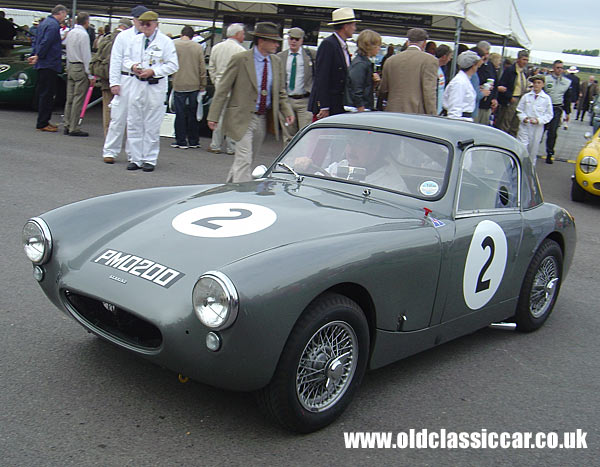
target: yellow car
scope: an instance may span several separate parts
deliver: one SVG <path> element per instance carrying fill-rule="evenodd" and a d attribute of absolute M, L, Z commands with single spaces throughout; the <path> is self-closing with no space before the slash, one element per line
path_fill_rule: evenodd
<path fill-rule="evenodd" d="M 580 152 L 577 158 L 575 168 L 575 173 L 572 177 L 572 182 L 571 197 L 573 201 L 580 202 L 585 201 L 586 192 L 596 196 L 600 196 L 600 170 L 598 167 L 598 162 L 600 158 L 600 129 L 592 136 L 590 132 L 585 135 L 589 140 Z"/>

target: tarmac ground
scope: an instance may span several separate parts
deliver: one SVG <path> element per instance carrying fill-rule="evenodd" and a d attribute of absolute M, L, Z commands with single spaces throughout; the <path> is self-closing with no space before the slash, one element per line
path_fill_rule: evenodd
<path fill-rule="evenodd" d="M 148 187 L 224 182 L 233 158 L 225 154 L 213 154 L 201 149 L 173 149 L 169 138 L 162 138 L 157 170 L 149 173 L 127 171 L 123 156 L 113 165 L 102 163 L 102 134 L 100 108 L 90 109 L 82 127 L 91 136 L 80 138 L 35 131 L 35 112 L 0 107 L 0 343 L 0 464 L 8 466 L 77 466 L 306 465 L 549 466 L 574 467 L 597 464 L 600 457 L 599 417 L 600 370 L 598 329 L 600 324 L 599 199 L 574 204 L 570 198 L 572 162 L 585 142 L 583 134 L 592 127 L 579 121 L 559 131 L 555 164 L 536 163 L 545 201 L 563 206 L 576 218 L 578 242 L 572 267 L 564 282 L 554 312 L 541 330 L 528 334 L 489 327 L 367 374 L 352 404 L 335 423 L 315 433 L 299 436 L 282 431 L 263 417 L 250 394 L 228 392 L 194 382 L 180 384 L 177 375 L 86 333 L 81 326 L 53 307 L 32 277 L 31 266 L 22 251 L 21 230 L 27 219 L 62 205 L 103 194 Z M 579 429 L 586 433 L 587 449 L 351 449 L 344 447 L 345 432 L 407 433 L 411 430 L 467 432 L 574 432 Z M 281 144 L 269 136 L 256 163 L 270 164 L 281 149 Z M 210 140 L 204 135 L 200 144 L 206 149 Z M 58 110 L 53 121 L 61 121 Z"/>

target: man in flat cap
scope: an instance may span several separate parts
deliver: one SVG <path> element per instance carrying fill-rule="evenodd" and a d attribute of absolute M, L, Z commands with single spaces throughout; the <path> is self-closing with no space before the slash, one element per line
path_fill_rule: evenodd
<path fill-rule="evenodd" d="M 443 95 L 443 114 L 452 119 L 469 121 L 473 122 L 473 114 L 476 104 L 476 92 L 471 82 L 472 77 L 477 71 L 483 60 L 476 52 L 469 50 L 458 55 L 457 60 L 457 64 L 459 71 L 446 88 Z"/>
<path fill-rule="evenodd" d="M 158 30 L 158 14 L 152 11 L 148 11 L 139 16 L 142 34 L 137 35 L 133 40 L 129 55 L 124 60 L 125 67 L 135 74 L 131 84 L 131 92 L 129 98 L 129 107 L 127 119 L 127 131 L 131 154 L 131 160 L 127 167 L 128 170 L 136 170 L 141 168 L 144 172 L 151 172 L 155 169 L 160 147 L 160 126 L 166 111 L 165 101 L 168 88 L 168 76 L 176 72 L 179 67 L 177 53 L 172 40 L 167 36 Z"/>
<path fill-rule="evenodd" d="M 127 69 L 124 64 L 125 57 L 128 56 L 135 37 L 141 33 L 141 28 L 139 16 L 149 10 L 145 6 L 139 5 L 131 9 L 133 26 L 118 34 L 114 40 L 110 54 L 109 77 L 110 91 L 113 97 L 110 103 L 110 122 L 106 135 L 103 150 L 103 159 L 105 163 L 112 164 L 121 151 L 126 128 L 129 103 L 130 85 L 135 79 L 131 70 Z M 128 140 L 125 142 L 125 150 L 128 161 L 132 158 Z"/>
<path fill-rule="evenodd" d="M 386 111 L 396 112 L 437 115 L 436 99 L 437 91 L 439 62 L 433 55 L 423 52 L 429 35 L 422 28 L 413 28 L 407 32 L 408 46 L 406 50 L 388 59 L 384 65 L 382 78 L 379 91 L 381 97 L 387 99 Z"/>
<path fill-rule="evenodd" d="M 288 124 L 292 124 L 294 120 L 285 89 L 283 65 L 275 53 L 282 40 L 277 24 L 269 22 L 260 22 L 255 25 L 254 36 L 254 45 L 252 49 L 234 55 L 229 62 L 214 95 L 207 119 L 209 128 L 214 131 L 217 127 L 222 108 L 226 107 L 223 123 L 225 135 L 236 141 L 234 161 L 227 178 L 227 182 L 242 182 L 251 180 L 251 167 L 253 159 L 259 152 L 265 137 L 267 126 L 267 112 L 274 116 L 275 137 L 279 138 L 279 123 L 277 116 L 280 111 Z"/>
<path fill-rule="evenodd" d="M 297 132 L 312 122 L 312 113 L 308 111 L 308 100 L 312 88 L 314 67 L 313 65 L 314 61 L 313 52 L 302 47 L 304 36 L 304 31 L 298 27 L 293 27 L 288 32 L 288 40 L 289 48 L 279 53 L 278 55 L 284 65 L 286 88 L 288 96 L 288 101 L 293 111 L 295 122 L 291 125 L 282 125 L 283 142 L 286 146 Z M 285 118 L 280 114 L 280 120 Z"/>
<path fill-rule="evenodd" d="M 327 24 L 334 27 L 334 33 L 322 41 L 317 51 L 315 76 L 308 106 L 309 110 L 319 119 L 344 112 L 344 96 L 350 59 L 346 40 L 351 38 L 356 30 L 356 23 L 360 21 L 356 19 L 353 9 L 349 8 L 342 8 L 332 11 L 332 22 Z"/>

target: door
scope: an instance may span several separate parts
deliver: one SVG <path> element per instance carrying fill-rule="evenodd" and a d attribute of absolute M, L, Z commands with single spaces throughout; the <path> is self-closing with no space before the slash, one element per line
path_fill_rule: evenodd
<path fill-rule="evenodd" d="M 455 210 L 455 238 L 446 260 L 451 262 L 450 286 L 442 319 L 446 322 L 474 312 L 496 306 L 504 306 L 519 296 L 520 284 L 512 274 L 521 244 L 523 221 L 520 206 L 520 165 L 514 156 L 500 149 L 483 147 L 469 149 L 464 154 L 460 170 L 459 187 Z"/>

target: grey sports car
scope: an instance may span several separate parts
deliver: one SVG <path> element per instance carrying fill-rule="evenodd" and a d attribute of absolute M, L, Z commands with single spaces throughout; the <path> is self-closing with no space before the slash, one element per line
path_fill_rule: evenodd
<path fill-rule="evenodd" d="M 523 146 L 513 138 L 493 128 L 436 117 L 374 112 L 330 117 L 311 124 L 298 135 L 269 168 L 257 167 L 253 182 L 149 189 L 104 196 L 68 205 L 29 220 L 23 230 L 23 243 L 36 279 L 52 302 L 87 330 L 116 345 L 198 381 L 230 390 L 255 391 L 260 405 L 276 422 L 293 431 L 310 432 L 332 423 L 352 401 L 367 368 L 375 369 L 499 321 L 515 322 L 518 330 L 531 331 L 541 327 L 551 313 L 575 252 L 574 218 L 563 208 L 544 202 L 534 167 Z"/>

